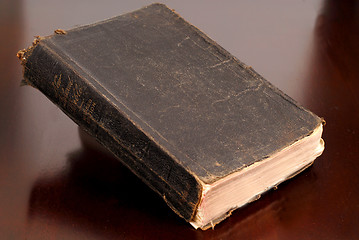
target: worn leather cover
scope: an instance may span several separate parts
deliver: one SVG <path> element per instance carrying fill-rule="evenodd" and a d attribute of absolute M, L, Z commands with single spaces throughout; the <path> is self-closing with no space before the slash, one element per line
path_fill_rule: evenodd
<path fill-rule="evenodd" d="M 57 34 L 41 39 L 22 56 L 25 80 L 40 90 L 77 123 L 97 139 L 154 190 L 160 194 L 174 211 L 188 221 L 193 217 L 200 199 L 203 184 L 210 184 L 236 171 L 266 158 L 308 135 L 321 124 L 321 119 L 300 106 L 292 99 L 273 86 L 252 69 L 241 62 L 200 31 L 164 5 L 154 4 L 136 11 L 101 22 L 67 31 L 57 31 Z"/>

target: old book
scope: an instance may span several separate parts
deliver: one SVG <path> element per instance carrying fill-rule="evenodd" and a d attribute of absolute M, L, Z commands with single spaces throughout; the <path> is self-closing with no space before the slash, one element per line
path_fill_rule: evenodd
<path fill-rule="evenodd" d="M 41 91 L 79 125 L 122 161 L 132 171 L 162 197 L 176 213 L 197 228 L 207 229 L 224 219 L 235 209 L 258 198 L 261 194 L 308 167 L 323 151 L 322 130 L 322 120 L 276 88 L 257 73 L 225 50 L 201 31 L 187 22 L 172 10 L 161 4 L 154 4 L 139 10 L 100 22 L 66 31 L 57 29 L 54 35 L 35 39 L 33 46 L 18 53 L 24 67 L 24 81 Z"/>

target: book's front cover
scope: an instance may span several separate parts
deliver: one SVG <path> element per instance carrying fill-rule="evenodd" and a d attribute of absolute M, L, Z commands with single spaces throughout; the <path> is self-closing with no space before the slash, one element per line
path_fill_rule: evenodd
<path fill-rule="evenodd" d="M 97 24 L 71 31 L 64 35 L 59 35 L 47 40 L 49 44 L 72 60 L 78 67 L 83 69 L 96 81 L 101 84 L 104 95 L 113 97 L 117 106 L 127 113 L 130 118 L 158 143 L 174 155 L 177 159 L 205 182 L 210 183 L 256 161 L 271 155 L 307 135 L 320 124 L 320 119 L 297 105 L 294 101 L 272 86 L 263 78 L 220 47 L 205 35 L 162 5 L 153 5 L 147 8 Z"/>

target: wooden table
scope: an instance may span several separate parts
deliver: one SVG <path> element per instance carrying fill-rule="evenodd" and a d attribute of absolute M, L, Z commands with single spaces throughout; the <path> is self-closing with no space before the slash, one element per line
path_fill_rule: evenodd
<path fill-rule="evenodd" d="M 27 1 L 13 0 L 0 2 L 0 232 L 0 239 L 336 239 L 359 239 L 359 5 L 355 0 L 341 1 L 329 0 L 323 1 L 307 0 L 287 1 L 283 0 L 265 1 L 193 1 L 187 4 L 179 2 L 165 1 L 186 19 L 198 27 L 237 57 L 248 64 L 279 88 L 327 121 L 324 131 L 326 149 L 313 166 L 296 177 L 264 195 L 261 199 L 237 211 L 229 218 L 210 231 L 195 230 L 173 213 L 160 198 L 113 158 L 84 146 L 80 139 L 77 126 L 54 105 L 38 91 L 30 87 L 19 87 L 21 78 L 21 67 L 15 55 L 17 51 L 30 45 L 34 35 L 48 35 L 58 28 L 68 29 L 78 25 L 90 23 L 127 12 L 148 4 L 148 1 L 90 1 L 85 5 L 72 0 L 60 1 Z"/>

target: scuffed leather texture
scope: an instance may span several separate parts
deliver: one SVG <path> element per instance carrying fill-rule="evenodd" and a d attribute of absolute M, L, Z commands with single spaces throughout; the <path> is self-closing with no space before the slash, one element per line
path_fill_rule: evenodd
<path fill-rule="evenodd" d="M 264 79 L 252 69 L 241 62 L 196 28 L 185 21 L 175 13 L 162 4 L 154 4 L 139 10 L 101 22 L 67 31 L 41 40 L 34 48 L 25 55 L 25 78 L 46 95 L 77 123 L 98 139 L 105 147 L 125 161 L 126 165 L 145 182 L 162 196 L 175 212 L 187 220 L 192 219 L 201 196 L 201 182 L 210 184 L 223 177 L 255 162 L 260 161 L 308 135 L 322 122 L 319 118 L 298 104 Z"/>

